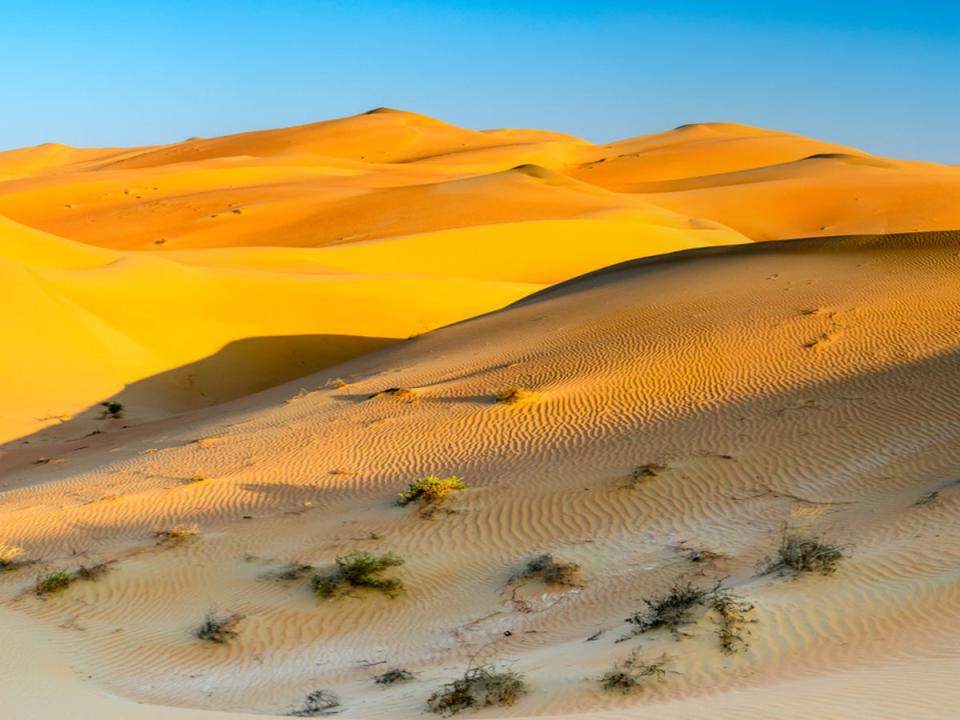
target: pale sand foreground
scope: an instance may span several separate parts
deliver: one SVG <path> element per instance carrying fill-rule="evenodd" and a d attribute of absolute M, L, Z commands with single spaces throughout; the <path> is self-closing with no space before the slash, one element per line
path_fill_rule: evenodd
<path fill-rule="evenodd" d="M 690 248 L 810 236 L 954 229 L 960 227 L 960 168 L 871 157 L 861 151 L 785 133 L 722 123 L 693 125 L 604 145 L 539 130 L 473 131 L 410 112 L 382 110 L 339 120 L 145 148 L 80 149 L 51 144 L 0 153 L 0 279 L 11 301 L 0 310 L 0 338 L 17 351 L 0 354 L 4 403 L 0 404 L 0 442 L 79 416 L 92 423 L 99 402 L 120 395 L 130 421 L 140 422 L 244 396 L 415 334 L 499 308 L 556 282 L 623 260 Z"/>
<path fill-rule="evenodd" d="M 8 444 L 1 458 L 0 541 L 23 547 L 47 569 L 116 560 L 109 575 L 42 600 L 31 593 L 36 567 L 0 574 L 2 609 L 4 694 L 16 717 L 201 718 L 205 709 L 242 713 L 289 713 L 312 689 L 331 688 L 343 699 L 343 718 L 420 717 L 426 697 L 476 657 L 504 662 L 525 675 L 531 691 L 513 707 L 484 709 L 477 717 L 953 718 L 960 694 L 952 681 L 960 668 L 960 529 L 958 348 L 960 232 L 865 238 L 830 238 L 712 248 L 632 262 L 577 279 L 504 309 L 373 352 L 307 378 L 230 403 L 150 422 L 79 419 L 41 432 L 28 445 Z M 708 617 L 680 641 L 661 631 L 617 643 L 630 629 L 624 618 L 684 575 L 704 582 L 720 576 L 757 606 L 747 653 L 721 655 Z M 262 580 L 263 573 L 295 560 L 323 567 L 353 548 L 397 552 L 408 562 L 396 571 L 408 590 L 392 601 L 374 593 L 318 602 L 303 580 L 286 584 Z M 849 554 L 835 575 L 788 579 L 757 575 L 755 568 L 775 547 L 784 522 L 844 544 Z M 392 501 L 407 482 L 430 472 L 460 474 L 470 486 L 448 504 L 456 513 L 428 520 Z M 668 653 L 674 673 L 637 695 L 603 692 L 597 678 L 637 646 L 650 659 Z M 545 551 L 582 565 L 582 586 L 555 590 L 530 583 L 519 591 L 528 609 L 514 603 L 508 578 L 530 555 Z M 246 615 L 235 643 L 206 647 L 191 635 L 210 608 Z M 152 533 L 180 523 L 198 523 L 201 537 L 173 548 L 156 546 Z M 413 670 L 416 680 L 384 689 L 370 677 L 390 665 Z M 493 402 L 494 393 L 514 385 L 532 391 L 530 400 L 513 406 Z M 625 488 L 634 467 L 650 462 L 668 467 L 635 488 Z M 712 563 L 691 563 L 683 548 L 709 549 L 724 556 Z M 369 395 L 392 386 L 410 389 L 412 399 Z"/>

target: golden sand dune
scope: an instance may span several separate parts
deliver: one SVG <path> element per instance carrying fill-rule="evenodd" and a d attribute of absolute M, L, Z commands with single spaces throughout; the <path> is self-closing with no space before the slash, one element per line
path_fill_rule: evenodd
<path fill-rule="evenodd" d="M 469 131 L 416 113 L 382 109 L 362 115 L 301 126 L 140 148 L 79 149 L 52 144 L 0 153 L 0 269 L 14 299 L 0 319 L 0 333 L 16 351 L 0 359 L 8 399 L 0 413 L 0 439 L 11 439 L 81 414 L 91 422 L 98 402 L 117 396 L 128 406 L 128 420 L 139 421 L 234 398 L 314 371 L 381 345 L 501 307 L 553 283 L 620 261 L 689 248 L 816 235 L 937 230 L 960 227 L 960 169 L 876 158 L 853 149 L 784 133 L 712 122 L 600 146 L 559 133 L 530 130 Z"/>
<path fill-rule="evenodd" d="M 960 233 L 944 232 L 813 239 L 707 248 L 627 262 L 551 287 L 506 308 L 378 350 L 307 378 L 212 408 L 143 423 L 109 419 L 67 423 L 1 455 L 0 540 L 42 563 L 0 574 L 3 674 L 31 673 L 7 692 L 18 718 L 45 718 L 69 708 L 71 717 L 198 720 L 214 709 L 234 717 L 295 712 L 307 694 L 322 687 L 338 694 L 344 718 L 420 717 L 429 694 L 477 660 L 501 663 L 522 674 L 529 690 L 511 707 L 487 709 L 481 717 L 750 718 L 953 717 L 960 617 L 957 457 L 960 441 L 956 276 L 960 265 Z M 722 653 L 715 612 L 697 611 L 675 636 L 663 628 L 637 635 L 625 619 L 680 581 L 708 588 L 720 579 L 752 609 L 743 652 Z M 406 563 L 388 572 L 406 586 L 394 599 L 362 588 L 334 600 L 314 597 L 307 577 L 285 581 L 264 577 L 294 562 L 326 570 L 337 555 L 356 550 L 397 553 Z M 777 549 L 784 526 L 840 546 L 836 573 L 782 577 L 757 570 Z M 467 484 L 430 517 L 394 500 L 408 482 L 431 473 L 461 475 Z M 599 678 L 636 648 L 643 661 L 665 656 L 667 674 L 636 693 L 603 690 Z M 40 599 L 32 592 L 38 571 L 112 563 L 107 574 Z M 529 559 L 545 552 L 581 568 L 568 585 L 511 579 Z M 152 287 L 169 288 L 178 275 L 208 269 L 152 255 L 113 259 L 124 273 L 173 273 Z M 223 645 L 201 642 L 193 634 L 210 610 L 242 615 L 235 638 Z M 158 545 L 154 533 L 194 523 L 198 536 Z M 414 679 L 383 687 L 371 679 L 390 667 L 410 670 Z M 100 259 L 77 253 L 74 264 Z"/>

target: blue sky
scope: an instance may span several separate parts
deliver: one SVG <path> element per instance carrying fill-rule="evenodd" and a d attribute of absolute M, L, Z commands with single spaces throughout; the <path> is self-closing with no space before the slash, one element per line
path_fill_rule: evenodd
<path fill-rule="evenodd" d="M 960 163 L 960 3 L 954 2 L 673 2 L 486 2 L 249 0 L 85 1 L 3 0 L 0 13 L 0 149 L 56 140 L 82 146 L 146 144 L 307 122 L 352 114 L 383 105 L 413 110 L 469 127 L 536 127 L 569 132 L 601 142 L 701 121 L 732 121 L 797 132 L 892 156 Z"/>

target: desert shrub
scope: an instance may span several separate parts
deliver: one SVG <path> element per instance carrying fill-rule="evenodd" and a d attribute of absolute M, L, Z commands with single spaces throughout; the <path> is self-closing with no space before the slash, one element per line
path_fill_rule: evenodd
<path fill-rule="evenodd" d="M 80 566 L 75 574 L 75 578 L 79 580 L 95 582 L 101 579 L 110 571 L 111 567 L 109 563 L 100 563 L 90 566 Z"/>
<path fill-rule="evenodd" d="M 666 656 L 661 656 L 658 660 L 650 662 L 643 661 L 640 657 L 638 650 L 634 650 L 628 657 L 615 663 L 612 669 L 605 673 L 601 679 L 601 684 L 605 690 L 619 690 L 625 693 L 629 693 L 650 683 L 662 680 L 666 674 L 668 661 Z"/>
<path fill-rule="evenodd" d="M 123 404 L 115 401 L 104 401 L 100 405 L 105 408 L 101 416 L 103 418 L 109 418 L 118 419 L 123 417 L 124 412 L 124 408 Z"/>
<path fill-rule="evenodd" d="M 666 465 L 655 463 L 648 463 L 635 467 L 631 473 L 631 477 L 634 482 L 642 482 L 643 480 L 655 477 L 667 469 Z"/>
<path fill-rule="evenodd" d="M 514 672 L 498 669 L 490 664 L 468 668 L 463 677 L 446 684 L 431 695 L 427 702 L 427 710 L 445 715 L 452 715 L 466 709 L 490 706 L 508 706 L 513 704 L 526 690 L 524 681 L 520 675 Z"/>
<path fill-rule="evenodd" d="M 266 573 L 263 577 L 267 579 L 286 581 L 299 580 L 315 569 L 311 565 L 299 563 L 291 563 L 276 570 Z"/>
<path fill-rule="evenodd" d="M 423 504 L 429 504 L 439 502 L 455 491 L 462 490 L 466 487 L 464 482 L 461 478 L 454 476 L 443 478 L 431 475 L 409 483 L 407 490 L 399 495 L 397 504 L 404 506 L 417 500 Z"/>
<path fill-rule="evenodd" d="M 684 548 L 682 551 L 683 557 L 693 563 L 712 563 L 726 558 L 725 554 L 702 548 Z"/>
<path fill-rule="evenodd" d="M 775 557 L 766 564 L 763 573 L 792 573 L 795 577 L 805 573 L 818 573 L 829 576 L 835 572 L 839 563 L 845 557 L 842 546 L 826 542 L 817 537 L 800 535 L 785 531 Z"/>
<path fill-rule="evenodd" d="M 733 654 L 746 650 L 749 645 L 747 638 L 749 634 L 748 624 L 756 621 L 747 616 L 753 609 L 753 605 L 728 591 L 721 589 L 714 593 L 711 599 L 710 608 L 716 616 L 717 636 L 724 654 Z"/>
<path fill-rule="evenodd" d="M 62 591 L 71 585 L 75 578 L 70 573 L 65 570 L 55 570 L 43 574 L 37 577 L 35 591 L 38 596 L 44 596 Z"/>
<path fill-rule="evenodd" d="M 639 634 L 664 627 L 677 637 L 681 635 L 680 628 L 694 621 L 694 611 L 705 606 L 712 590 L 694 586 L 690 581 L 682 584 L 677 583 L 665 595 L 651 599 L 644 599 L 647 608 L 630 616 L 626 621 L 634 626 L 634 633 Z"/>
<path fill-rule="evenodd" d="M 413 402 L 417 397 L 417 393 L 407 388 L 393 387 L 380 391 L 376 392 L 368 396 L 368 400 L 380 397 L 388 397 L 405 402 Z"/>
<path fill-rule="evenodd" d="M 302 708 L 289 713 L 289 716 L 300 717 L 314 717 L 334 714 L 339 711 L 340 703 L 338 696 L 329 690 L 321 689 L 309 693 L 306 697 Z"/>
<path fill-rule="evenodd" d="M 25 551 L 21 548 L 0 543 L 0 572 L 11 571 L 34 563 L 37 561 L 24 558 Z"/>
<path fill-rule="evenodd" d="M 196 632 L 196 636 L 202 640 L 218 644 L 224 644 L 235 638 L 238 633 L 236 628 L 243 619 L 243 615 L 235 614 L 227 616 L 218 616 L 210 612 Z"/>
<path fill-rule="evenodd" d="M 567 585 L 572 585 L 576 574 L 580 568 L 579 564 L 573 563 L 556 562 L 549 552 L 530 559 L 522 570 L 512 576 L 511 581 L 526 579 L 539 578 L 546 584 Z"/>
<path fill-rule="evenodd" d="M 389 597 L 394 597 L 403 587 L 402 581 L 392 578 L 379 577 L 388 568 L 402 565 L 404 561 L 392 553 L 387 553 L 379 556 L 363 551 L 355 551 L 336 558 L 336 568 L 326 575 L 316 574 L 312 580 L 312 586 L 316 595 L 325 598 L 333 597 L 343 586 L 369 588 L 381 591 Z"/>
<path fill-rule="evenodd" d="M 155 536 L 160 544 L 178 545 L 199 535 L 199 527 L 195 524 L 181 524 L 162 531 L 158 531 Z"/>
<path fill-rule="evenodd" d="M 495 396 L 496 403 L 511 404 L 516 404 L 533 397 L 533 393 L 525 388 L 519 387 L 511 387 L 498 391 Z"/>
<path fill-rule="evenodd" d="M 404 669 L 392 669 L 373 678 L 376 684 L 384 685 L 411 680 L 414 676 L 412 672 Z"/>
<path fill-rule="evenodd" d="M 717 628 L 717 636 L 724 653 L 731 654 L 747 649 L 747 624 L 755 622 L 747 616 L 753 608 L 751 604 L 722 585 L 722 580 L 710 588 L 698 587 L 689 582 L 675 584 L 667 594 L 653 599 L 645 599 L 646 609 L 627 618 L 627 622 L 634 626 L 634 634 L 640 634 L 665 627 L 678 640 L 686 634 L 681 631 L 684 626 L 697 621 L 705 612 L 714 611 Z"/>

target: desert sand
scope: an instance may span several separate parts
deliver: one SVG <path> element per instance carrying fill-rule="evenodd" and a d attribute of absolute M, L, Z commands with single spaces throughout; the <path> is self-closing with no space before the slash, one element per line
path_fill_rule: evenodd
<path fill-rule="evenodd" d="M 0 578 L 3 706 L 14 718 L 236 718 L 296 712 L 310 691 L 330 689 L 346 718 L 419 718 L 429 695 L 473 664 L 490 662 L 523 675 L 527 690 L 513 706 L 482 708 L 476 717 L 679 718 L 954 718 L 960 662 L 959 322 L 960 168 L 886 158 L 785 133 L 713 122 L 603 145 L 541 130 L 466 130 L 417 114 L 383 109 L 345 119 L 156 147 L 93 149 L 48 145 L 0 153 L 0 263 L 8 299 L 0 325 L 8 349 L 0 361 L 0 544 L 23 552 Z M 661 628 L 639 634 L 627 619 L 680 582 L 709 587 L 720 581 L 751 609 L 743 646 L 726 655 L 717 642 L 717 613 L 699 610 L 677 634 Z M 405 562 L 387 572 L 405 586 L 394 598 L 363 588 L 329 599 L 316 597 L 308 580 L 270 577 L 293 563 L 327 571 L 337 556 L 356 550 L 399 555 Z M 837 545 L 843 556 L 832 575 L 764 573 L 786 528 Z M 601 687 L 602 675 L 633 652 L 648 662 L 664 657 L 666 675 L 629 694 Z M 466 485 L 429 513 L 395 502 L 408 483 L 430 474 L 461 477 Z M 575 580 L 554 585 L 513 576 L 542 552 L 580 566 Z M 35 591 L 38 575 L 105 564 L 106 573 L 40 597 Z M 195 632 L 209 612 L 242 616 L 229 643 L 202 642 Z M 409 669 L 413 679 L 384 687 L 372 678 L 390 668 Z M 182 542 L 159 542 L 157 532 L 196 526 Z M 103 417 L 106 399 L 123 403 L 122 418 Z M 519 402 L 497 402 L 511 388 Z"/>

